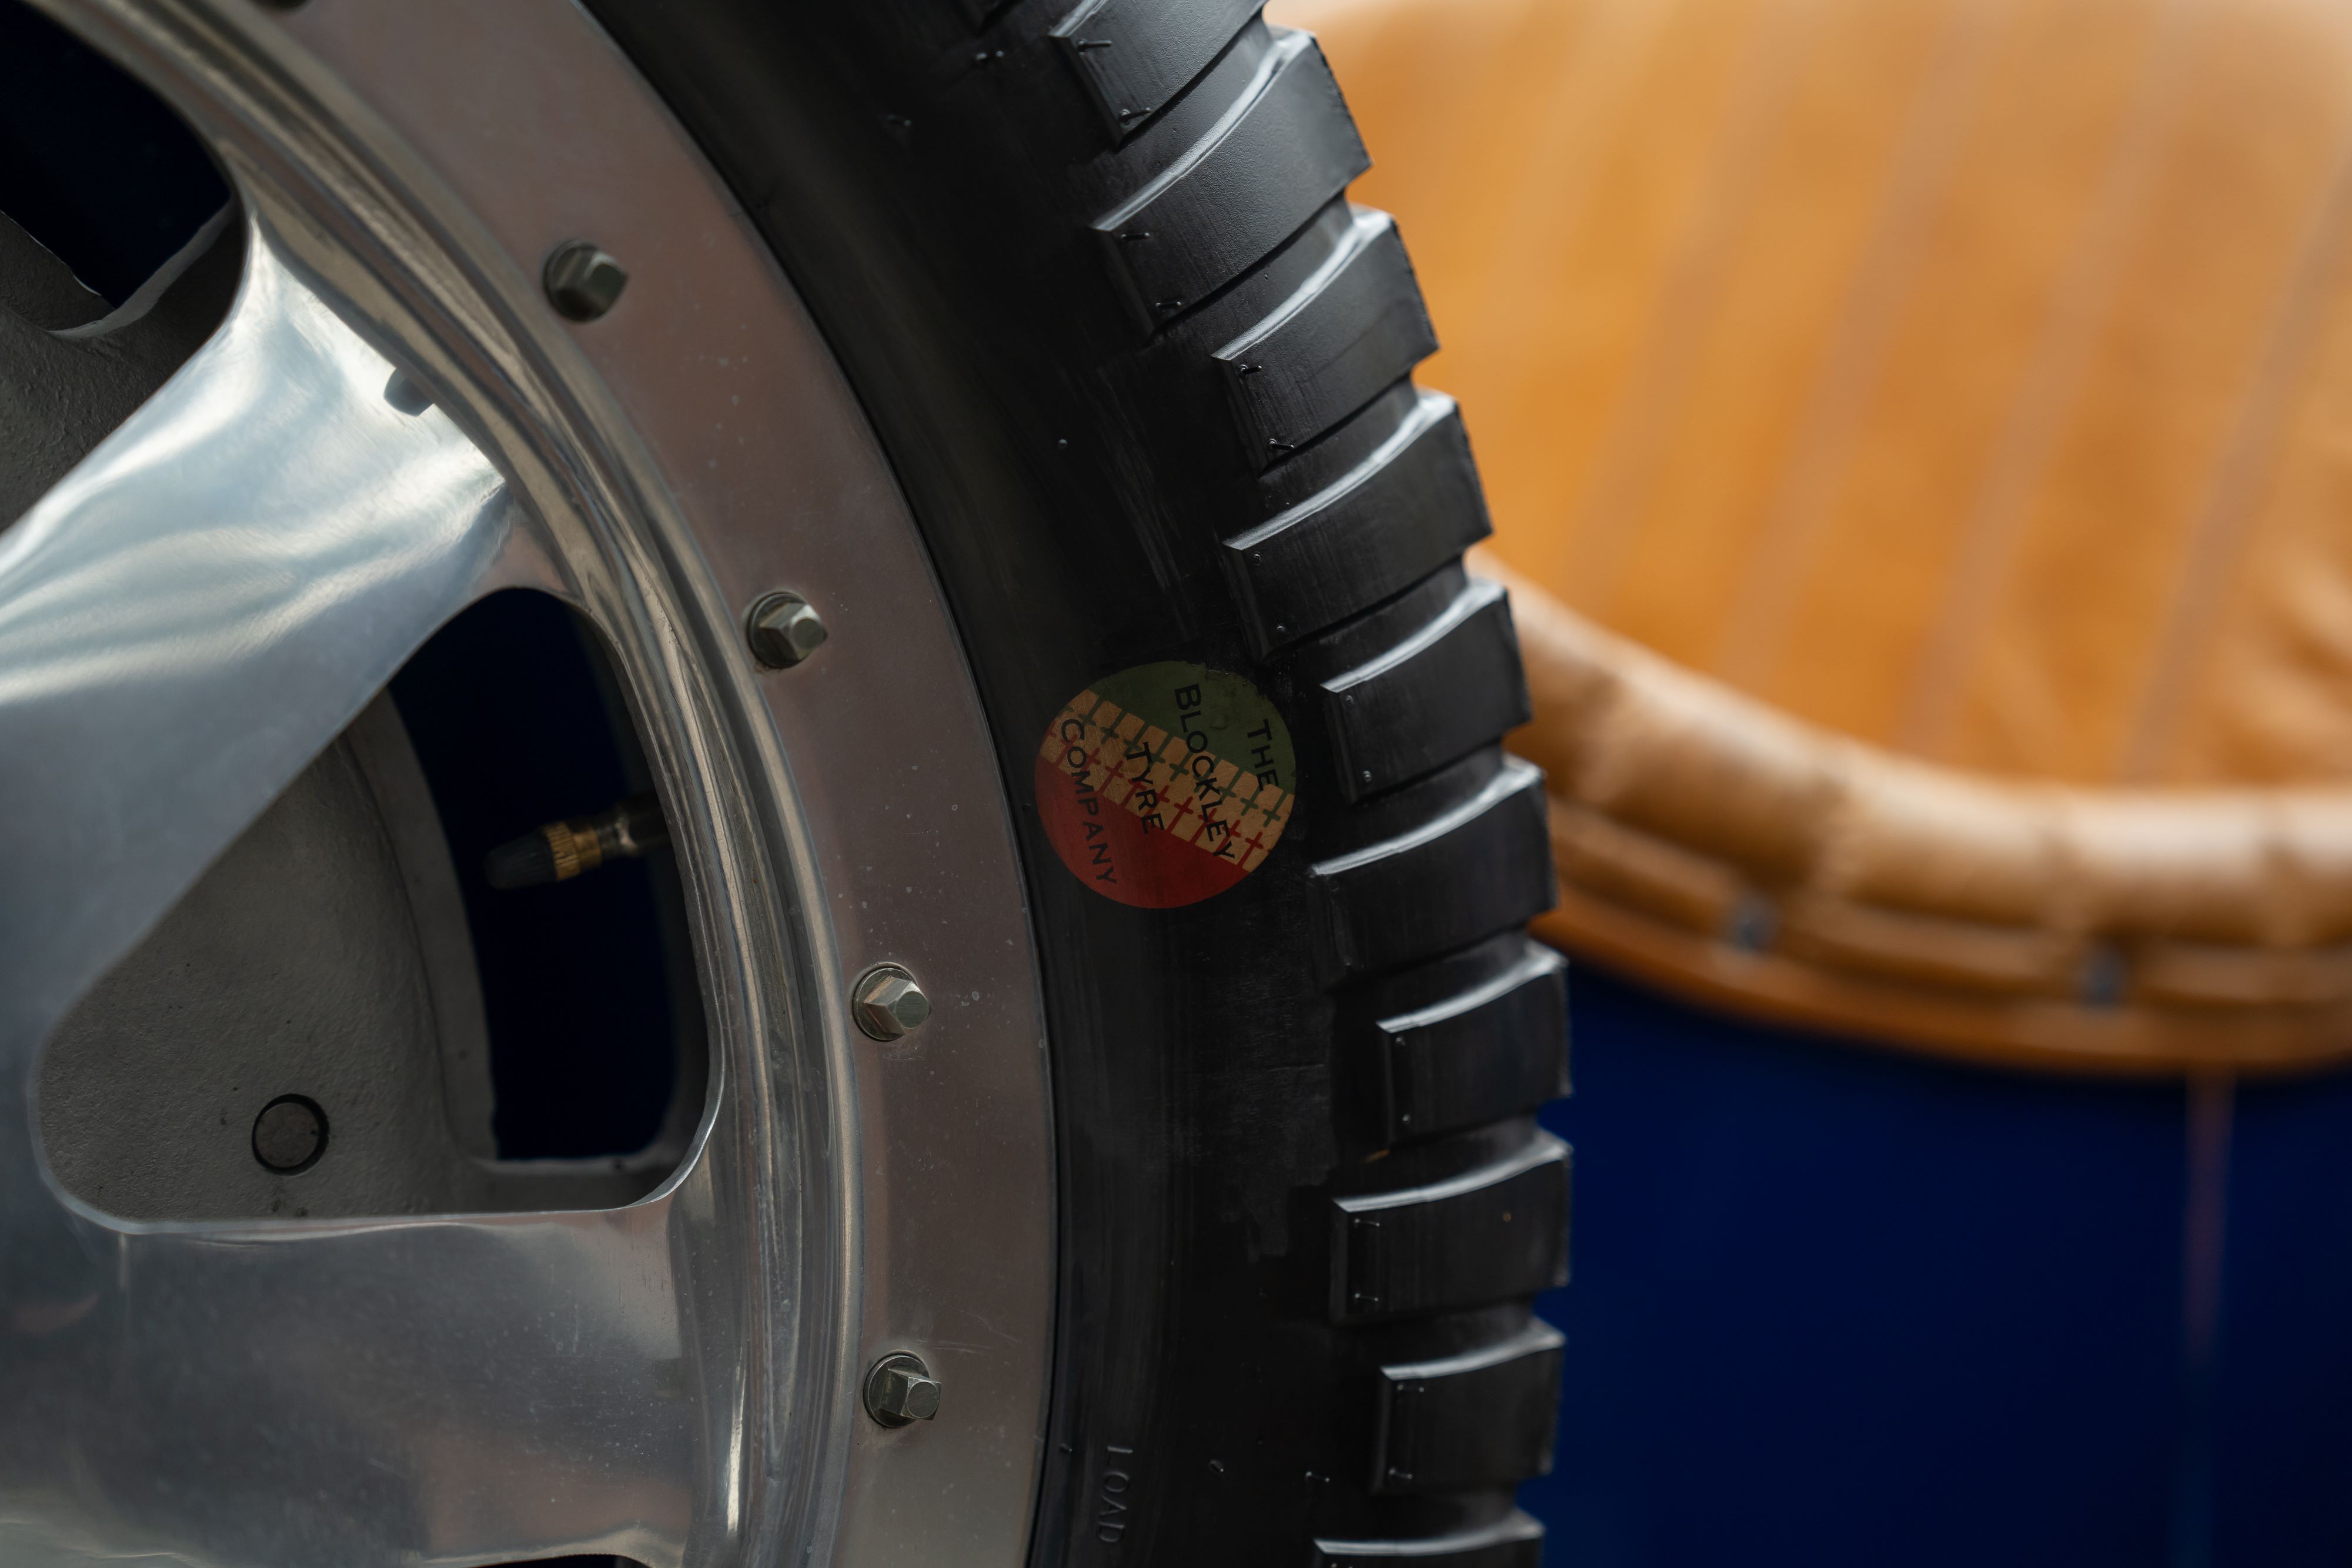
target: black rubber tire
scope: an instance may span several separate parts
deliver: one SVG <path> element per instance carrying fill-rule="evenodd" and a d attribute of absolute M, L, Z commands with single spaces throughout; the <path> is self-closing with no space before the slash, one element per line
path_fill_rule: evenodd
<path fill-rule="evenodd" d="M 1528 711 L 1507 604 L 1458 561 L 1488 524 L 1456 412 L 1408 379 L 1435 343 L 1393 225 L 1342 196 L 1368 160 L 1313 40 L 1264 26 L 1252 0 L 870 0 L 828 7 L 754 0 L 591 0 L 737 191 L 838 352 L 906 488 L 971 651 L 1023 839 L 1049 1010 L 1057 1124 L 1061 1273 L 1049 1443 L 1032 1559 L 1037 1563 L 1344 1563 L 1411 1554 L 1433 1564 L 1533 1565 L 1541 1531 L 1512 1507 L 1516 1483 L 1548 1468 L 1561 1343 L 1530 1303 L 1565 1278 L 1566 1150 L 1537 1129 L 1533 1109 L 1565 1088 L 1563 966 L 1523 934 L 1553 896 L 1540 777 L 1497 744 Z M 1111 672 L 1168 659 L 1246 674 L 1286 714 L 1299 750 L 1298 813 L 1263 869 L 1206 903 L 1150 911 L 1102 900 L 1063 866 L 1037 825 L 1030 778 L 1041 736 L 1066 700 Z"/>

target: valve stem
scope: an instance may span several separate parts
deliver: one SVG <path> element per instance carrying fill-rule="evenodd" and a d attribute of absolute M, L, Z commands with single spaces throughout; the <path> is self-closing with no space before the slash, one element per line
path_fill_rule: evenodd
<path fill-rule="evenodd" d="M 641 856 L 669 844 L 667 831 L 656 797 L 649 792 L 634 795 L 593 816 L 548 824 L 490 851 L 484 864 L 488 880 L 494 888 L 516 889 L 572 879 L 616 858 Z"/>

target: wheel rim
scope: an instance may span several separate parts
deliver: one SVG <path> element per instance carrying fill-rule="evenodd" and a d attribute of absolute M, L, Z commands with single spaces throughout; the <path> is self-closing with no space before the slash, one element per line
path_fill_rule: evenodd
<path fill-rule="evenodd" d="M 594 1549 L 664 1563 L 898 1556 L 1012 1563 L 1025 1546 L 1043 1406 L 1052 1261 L 1042 1021 L 1011 838 L 986 732 L 916 537 L 845 388 L 722 191 L 591 23 L 553 0 L 268 17 L 232 5 L 42 2 L 175 102 L 232 172 L 247 222 L 246 282 L 222 331 L 0 542 L 0 752 L 45 763 L 6 768 L 0 959 L 0 1384 L 28 1394 L 0 1427 L 0 1533 L 62 1559 L 164 1550 L 198 1561 L 488 1563 Z M 29 1089 L 37 1049 L 67 1010 L 451 614 L 490 591 L 519 584 L 570 600 L 609 638 L 679 843 L 711 1043 L 710 1095 L 692 1153 L 659 1191 L 625 1210 L 300 1223 L 129 1224 L 65 1197 L 41 1170 Z M 691 236 L 639 252 L 629 305 L 593 327 L 567 326 L 541 298 L 534 274 L 558 221 L 604 235 Z M 810 671 L 760 674 L 740 649 L 742 610 L 781 586 L 825 607 L 832 643 Z M 878 1048 L 851 1022 L 849 981 L 877 961 L 904 962 L 951 1004 L 908 1042 Z M 940 1419 L 886 1429 L 858 1409 L 866 1365 L 894 1350 L 921 1354 L 945 1386 Z M 597 172 L 573 213 L 533 196 L 551 169 Z M 407 413 L 383 396 L 395 368 L 433 388 L 436 406 Z M 711 420 L 729 346 L 758 368 Z M 532 107 L 484 100 L 482 70 Z M 522 133 L 469 142 L 510 112 Z"/>

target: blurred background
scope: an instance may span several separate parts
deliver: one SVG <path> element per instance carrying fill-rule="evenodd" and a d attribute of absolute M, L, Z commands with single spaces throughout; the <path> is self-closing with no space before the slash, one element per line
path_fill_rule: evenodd
<path fill-rule="evenodd" d="M 1518 745 L 1549 770 L 1564 903 L 1544 933 L 1572 954 L 1575 1094 L 1549 1118 L 1577 1147 L 1575 1283 L 1544 1307 L 1570 1340 L 1555 1471 L 1523 1499 L 1550 1526 L 1548 1563 L 2345 1563 L 2352 1552 L 2352 10 L 2303 0 L 1276 0 L 1268 18 L 1318 34 L 1376 162 L 1353 194 L 1398 215 L 1443 346 L 1421 379 L 1459 398 L 1495 512 L 1488 570 L 1511 583 L 1538 714 Z"/>

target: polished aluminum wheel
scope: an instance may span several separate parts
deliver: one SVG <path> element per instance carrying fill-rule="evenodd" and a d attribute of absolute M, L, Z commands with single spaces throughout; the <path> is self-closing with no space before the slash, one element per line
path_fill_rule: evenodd
<path fill-rule="evenodd" d="M 593 23 L 562 0 L 331 0 L 284 14 L 234 0 L 37 0 L 180 110 L 232 175 L 244 274 L 226 321 L 175 376 L 0 537 L 0 1550 L 6 1562 L 493 1563 L 600 1550 L 646 1563 L 1018 1562 L 1029 1533 L 1049 1346 L 1051 1215 L 1044 1023 L 994 753 L 919 539 L 853 397 L 736 204 Z M 541 1208 L 489 1177 L 410 1214 L 275 1219 L 125 1217 L 66 1178 L 38 1090 L 44 1047 L 253 824 L 345 734 L 434 630 L 487 594 L 517 587 L 562 599 L 603 634 L 678 852 L 709 1058 L 707 1092 L 675 1174 L 626 1207 Z M 858 1029 L 854 987 L 877 964 L 902 965 L 933 1004 L 929 1019 L 887 1043 Z M 620 259 L 628 281 L 608 312 L 585 321 L 546 280 L 548 258 L 583 238 Z M 785 591 L 823 616 L 823 648 L 785 669 L 752 656 L 745 616 Z M 900 1389 L 890 1425 L 866 1413 L 868 1367 L 912 1355 L 934 1386 Z"/>

